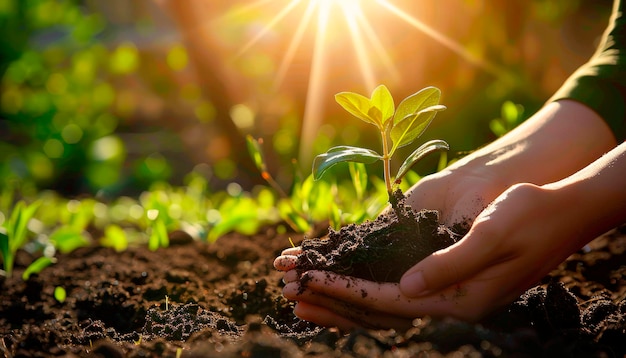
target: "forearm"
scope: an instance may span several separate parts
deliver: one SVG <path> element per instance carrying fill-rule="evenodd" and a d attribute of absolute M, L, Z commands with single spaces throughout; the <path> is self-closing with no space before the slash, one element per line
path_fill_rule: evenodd
<path fill-rule="evenodd" d="M 504 136 L 453 164 L 448 169 L 453 172 L 458 171 L 465 175 L 469 174 L 487 176 L 504 189 L 516 183 L 525 182 L 541 185 L 559 180 L 576 172 L 595 160 L 615 146 L 615 140 L 608 126 L 595 112 L 580 103 L 569 100 L 563 100 L 548 104 L 525 122 Z"/>
<path fill-rule="evenodd" d="M 571 211 L 570 221 L 580 226 L 579 239 L 581 245 L 615 227 L 626 222 L 626 141 L 588 166 L 573 175 L 559 181 L 545 185 L 544 188 L 557 191 L 564 211 Z"/>

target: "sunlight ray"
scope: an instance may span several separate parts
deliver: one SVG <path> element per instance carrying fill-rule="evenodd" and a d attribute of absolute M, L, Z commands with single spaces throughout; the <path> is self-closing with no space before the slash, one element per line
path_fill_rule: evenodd
<path fill-rule="evenodd" d="M 490 73 L 497 75 L 502 75 L 504 71 L 482 59 L 475 56 L 468 51 L 458 43 L 417 19 L 391 3 L 387 0 L 376 0 L 376 2 L 398 17 L 403 20 L 416 29 L 419 30 L 425 34 L 456 53 L 464 59 L 478 67 Z"/>
<path fill-rule="evenodd" d="M 376 85 L 376 80 L 373 68 L 360 30 L 357 23 L 357 19 L 364 17 L 360 7 L 355 8 L 343 6 L 341 8 L 345 15 L 345 19 L 349 29 L 351 38 L 359 65 L 361 74 L 365 83 L 367 90 L 370 91 L 374 89 Z M 357 12 L 349 15 L 349 11 Z"/>
<path fill-rule="evenodd" d="M 315 7 L 316 7 L 314 2 L 309 2 L 309 3 L 301 21 L 296 30 L 296 31 L 291 40 L 287 50 L 283 56 L 277 73 L 274 85 L 275 89 L 279 88 L 285 77 L 288 69 L 292 62 L 298 47 L 302 42 L 302 39 L 314 13 Z"/>
<path fill-rule="evenodd" d="M 365 16 L 361 16 L 357 18 L 358 24 L 365 35 L 371 43 L 371 45 L 375 52 L 380 58 L 384 67 L 391 76 L 393 81 L 397 81 L 401 78 L 398 71 L 387 51 L 381 41 L 379 36 L 374 30 L 370 23 Z"/>
<path fill-rule="evenodd" d="M 291 12 L 302 0 L 291 0 L 279 13 L 275 15 L 269 23 L 255 36 L 247 43 L 243 46 L 241 50 L 237 53 L 236 57 L 240 56 L 244 53 L 265 35 L 270 30 L 279 22 Z"/>
<path fill-rule="evenodd" d="M 257 8 L 260 8 L 267 4 L 277 0 L 257 0 L 255 2 L 241 6 L 241 7 L 231 12 L 229 15 L 237 15 L 248 12 Z"/>
<path fill-rule="evenodd" d="M 312 60 L 312 66 L 309 76 L 309 82 L 304 112 L 299 153 L 300 164 L 306 166 L 310 165 L 313 156 L 312 151 L 314 139 L 319 128 L 324 111 L 323 106 L 326 97 L 323 95 L 327 66 L 326 32 L 330 13 L 330 4 L 328 1 L 318 2 L 318 20 Z"/>

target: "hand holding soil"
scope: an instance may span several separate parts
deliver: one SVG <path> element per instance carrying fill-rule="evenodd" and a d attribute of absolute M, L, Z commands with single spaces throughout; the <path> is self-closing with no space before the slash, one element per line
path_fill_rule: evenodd
<path fill-rule="evenodd" d="M 474 221 L 467 235 L 450 247 L 439 250 L 408 270 L 401 278 L 399 284 L 360 279 L 323 271 L 298 271 L 300 253 L 296 249 L 288 250 L 274 262 L 277 269 L 286 271 L 284 296 L 299 302 L 294 312 L 302 318 L 323 325 L 334 325 L 346 328 L 357 326 L 385 326 L 402 328 L 408 319 L 424 316 L 450 316 L 471 321 L 477 321 L 514 300 L 523 292 L 537 282 L 570 255 L 594 238 L 625 220 L 624 189 L 620 182 L 626 174 L 626 143 L 622 143 L 603 156 L 573 174 L 551 183 L 549 179 L 560 169 L 584 164 L 584 158 L 576 157 L 558 168 L 546 166 L 544 172 L 528 173 L 518 169 L 514 172 L 519 179 L 534 177 L 536 181 L 548 183 L 542 186 L 528 183 L 514 184 L 495 199 Z M 577 109 L 578 121 L 584 122 L 604 140 L 595 142 L 598 150 L 611 143 L 611 139 L 597 116 L 574 103 L 567 102 L 550 105 L 518 132 L 512 133 L 538 145 L 552 145 L 553 139 L 537 130 L 552 126 L 560 127 L 563 115 Z M 499 152 L 504 158 L 498 164 L 505 168 L 513 162 L 528 164 L 534 150 L 530 148 L 523 151 L 507 144 L 505 139 L 492 153 Z M 412 189 L 418 192 L 420 185 L 434 185 L 438 179 L 445 182 L 447 174 L 441 174 L 430 181 L 424 181 Z M 452 191 L 448 185 L 444 203 L 451 197 L 465 198 L 465 192 Z M 492 156 L 479 152 L 470 157 L 476 163 L 487 157 L 493 163 Z M 428 203 L 426 195 L 412 197 L 411 203 Z M 515 177 L 504 171 L 500 183 Z M 470 161 L 456 166 L 472 166 Z M 388 265 L 395 264 L 394 258 L 389 258 Z M 569 126 L 575 121 L 568 116 Z M 510 151 L 507 156 L 502 153 L 505 149 Z M 466 202 L 464 208 L 471 208 Z"/>

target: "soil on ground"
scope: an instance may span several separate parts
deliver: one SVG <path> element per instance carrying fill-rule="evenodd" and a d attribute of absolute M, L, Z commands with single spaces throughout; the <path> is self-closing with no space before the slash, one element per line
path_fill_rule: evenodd
<path fill-rule="evenodd" d="M 13 278 L 0 278 L 0 356 L 13 357 L 293 357 L 456 356 L 532 357 L 543 356 L 624 357 L 626 350 L 626 225 L 595 240 L 558 267 L 540 283 L 526 292 L 515 302 L 489 319 L 478 324 L 470 324 L 452 319 L 417 318 L 409 331 L 377 330 L 360 330 L 341 332 L 333 328 L 325 328 L 297 319 L 292 312 L 293 304 L 281 297 L 282 275 L 273 269 L 272 261 L 289 243 L 290 236 L 297 245 L 304 237 L 294 233 L 279 234 L 272 226 L 253 236 L 230 234 L 211 244 L 195 241 L 181 232 L 171 233 L 171 247 L 150 251 L 145 247 L 131 248 L 123 252 L 96 246 L 78 249 L 69 254 L 59 254 L 57 263 L 23 281 L 21 275 L 25 267 L 34 257 L 19 251 Z M 55 287 L 63 287 L 68 294 L 61 303 L 54 296 Z"/>

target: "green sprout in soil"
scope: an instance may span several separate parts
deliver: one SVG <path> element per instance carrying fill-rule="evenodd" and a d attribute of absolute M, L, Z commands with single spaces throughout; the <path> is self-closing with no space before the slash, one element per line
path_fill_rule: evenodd
<path fill-rule="evenodd" d="M 53 293 L 54 297 L 59 303 L 63 303 L 67 297 L 67 293 L 63 286 L 56 286 Z"/>
<path fill-rule="evenodd" d="M 41 203 L 38 201 L 31 204 L 27 204 L 23 201 L 19 201 L 13 210 L 4 228 L 5 232 L 0 232 L 0 250 L 4 266 L 4 274 L 8 277 L 12 277 L 13 268 L 16 252 L 26 244 L 28 240 L 28 224 L 30 220 L 34 215 Z"/>
<path fill-rule="evenodd" d="M 314 179 L 319 179 L 328 169 L 340 162 L 355 162 L 369 164 L 379 161 L 383 162 L 385 183 L 390 203 L 394 204 L 393 194 L 394 188 L 417 162 L 434 151 L 450 149 L 448 145 L 444 140 L 432 140 L 423 144 L 409 155 L 401 165 L 395 177 L 391 177 L 391 160 L 398 149 L 410 144 L 422 135 L 435 116 L 437 112 L 444 110 L 445 106 L 439 104 L 441 92 L 437 87 L 427 87 L 407 97 L 395 109 L 393 97 L 385 85 L 380 85 L 372 93 L 370 98 L 351 92 L 340 92 L 335 97 L 336 101 L 346 110 L 356 117 L 376 127 L 380 134 L 382 145 L 382 154 L 370 149 L 350 146 L 339 146 L 331 148 L 325 153 L 319 155 L 314 159 L 313 168 Z"/>
<path fill-rule="evenodd" d="M 279 197 L 275 206 L 281 219 L 285 221 L 294 231 L 306 233 L 314 228 L 314 223 L 324 220 L 328 220 L 330 226 L 335 229 L 339 229 L 344 223 L 359 223 L 376 216 L 384 207 L 386 202 L 379 193 L 384 192 L 380 188 L 379 182 L 373 181 L 375 194 L 366 197 L 368 178 L 364 164 L 355 162 L 349 163 L 349 174 L 351 181 L 342 180 L 316 181 L 312 174 L 304 178 L 301 176 L 296 160 L 293 161 L 293 181 L 290 187 L 289 193 L 281 188 L 269 171 L 262 148 L 263 138 L 256 139 L 248 134 L 247 141 L 249 154 L 255 163 L 263 178 Z"/>
<path fill-rule="evenodd" d="M 43 269 L 51 265 L 56 262 L 56 257 L 41 256 L 30 264 L 28 266 L 24 271 L 22 275 L 22 279 L 27 282 L 31 275 L 40 273 Z"/>

